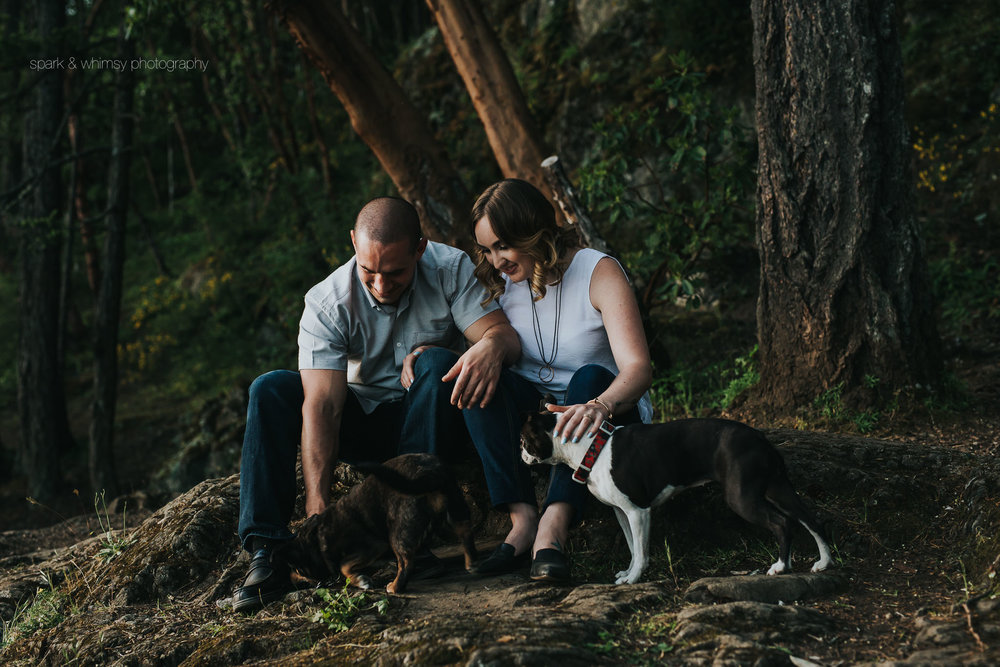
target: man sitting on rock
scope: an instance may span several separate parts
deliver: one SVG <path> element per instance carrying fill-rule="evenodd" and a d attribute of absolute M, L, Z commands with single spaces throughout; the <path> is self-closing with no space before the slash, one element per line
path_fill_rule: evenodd
<path fill-rule="evenodd" d="M 306 516 L 321 512 L 329 502 L 332 469 L 336 461 L 384 460 L 406 452 L 435 452 L 470 436 L 482 454 L 509 449 L 510 429 L 499 425 L 514 423 L 509 400 L 493 400 L 504 364 L 511 364 L 521 354 L 518 338 L 495 303 L 481 306 L 486 296 L 473 274 L 473 264 L 463 251 L 422 239 L 417 211 L 403 199 L 382 197 L 362 207 L 351 235 L 356 255 L 307 293 L 299 333 L 299 372 L 273 371 L 256 378 L 251 387 L 241 465 L 239 535 L 244 547 L 254 555 L 247 576 L 232 600 L 236 611 L 254 611 L 281 597 L 290 589 L 289 569 L 271 557 L 274 545 L 293 537 L 288 529 L 296 497 L 295 458 L 301 441 Z M 441 566 L 430 552 L 417 563 L 418 570 Z M 405 358 L 415 356 L 412 376 L 401 377 Z"/>

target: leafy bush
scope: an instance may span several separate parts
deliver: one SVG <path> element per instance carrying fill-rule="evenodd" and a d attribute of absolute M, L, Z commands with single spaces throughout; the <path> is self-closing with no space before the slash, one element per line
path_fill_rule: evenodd
<path fill-rule="evenodd" d="M 705 367 L 699 367 L 696 360 L 682 359 L 665 372 L 656 372 L 651 391 L 651 398 L 661 420 L 682 417 L 697 417 L 720 412 L 728 409 L 739 395 L 760 381 L 755 358 L 758 346 L 754 345 L 748 353 L 731 360 L 716 361 Z"/>
<path fill-rule="evenodd" d="M 604 237 L 616 239 L 618 252 L 633 271 L 646 308 L 680 299 L 697 306 L 702 265 L 711 255 L 748 242 L 752 235 L 754 180 L 753 159 L 755 148 L 753 136 L 739 121 L 739 107 L 723 107 L 714 100 L 693 60 L 682 51 L 671 58 L 675 76 L 657 79 L 647 92 L 648 102 L 641 108 L 616 107 L 595 128 L 598 138 L 592 154 L 579 172 L 581 194 L 588 208 L 603 221 Z"/>
<path fill-rule="evenodd" d="M 934 290 L 940 310 L 941 332 L 955 336 L 960 336 L 974 329 L 995 329 L 995 324 L 982 326 L 986 322 L 996 322 L 1000 317 L 1000 259 L 973 251 L 959 251 L 955 244 L 951 242 L 947 255 L 931 261 L 930 268 Z"/>

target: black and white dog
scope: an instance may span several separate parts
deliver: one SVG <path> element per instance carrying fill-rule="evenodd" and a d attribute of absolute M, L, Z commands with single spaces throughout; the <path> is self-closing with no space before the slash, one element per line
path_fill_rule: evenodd
<path fill-rule="evenodd" d="M 543 408 L 543 412 L 530 415 L 521 432 L 522 459 L 527 463 L 564 463 L 575 470 L 574 479 L 585 484 L 595 497 L 613 508 L 632 555 L 630 567 L 616 574 L 616 584 L 637 582 L 648 562 L 648 544 L 651 509 L 685 489 L 714 481 L 721 483 L 727 505 L 747 521 L 770 530 L 779 541 L 779 560 L 770 567 L 768 575 L 791 571 L 790 544 L 794 523 L 801 523 L 814 537 L 821 557 L 813 565 L 812 572 L 824 570 L 831 564 L 831 555 L 823 528 L 802 503 L 790 483 L 782 457 L 762 433 L 742 423 L 718 419 L 689 419 L 665 423 L 612 428 L 606 421 L 597 436 L 587 435 L 575 444 L 553 436 L 558 417 Z"/>

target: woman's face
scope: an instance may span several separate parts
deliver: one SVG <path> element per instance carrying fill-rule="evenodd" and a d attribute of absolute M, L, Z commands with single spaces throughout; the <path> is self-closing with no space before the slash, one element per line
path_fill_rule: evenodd
<path fill-rule="evenodd" d="M 496 235 L 488 219 L 485 215 L 475 224 L 475 241 L 495 269 L 507 275 L 513 283 L 520 282 L 529 279 L 532 275 L 534 267 L 534 260 L 527 254 L 503 243 Z"/>

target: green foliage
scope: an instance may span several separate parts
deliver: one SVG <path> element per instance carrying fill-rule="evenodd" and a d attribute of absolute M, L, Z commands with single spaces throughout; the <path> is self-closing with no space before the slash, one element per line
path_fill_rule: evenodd
<path fill-rule="evenodd" d="M 719 409 L 724 410 L 730 406 L 740 394 L 756 385 L 760 379 L 754 358 L 759 346 L 755 345 L 747 355 L 737 357 L 734 362 L 734 366 L 724 372 L 724 377 L 730 380 L 723 390 L 718 403 Z"/>
<path fill-rule="evenodd" d="M 50 588 L 38 588 L 33 600 L 16 606 L 11 620 L 2 620 L 3 627 L 1 649 L 22 638 L 28 637 L 38 631 L 56 626 L 66 618 L 69 605 L 69 597 L 51 586 Z"/>
<path fill-rule="evenodd" d="M 844 413 L 844 408 L 842 403 L 842 399 L 845 383 L 841 382 L 836 385 L 826 390 L 816 397 L 813 402 L 813 407 L 824 417 L 831 420 L 837 420 L 841 419 Z"/>
<path fill-rule="evenodd" d="M 953 241 L 949 245 L 947 254 L 929 262 L 934 291 L 940 310 L 940 327 L 942 331 L 954 336 L 961 336 L 976 328 L 994 329 L 1000 317 L 1000 260 L 975 249 L 960 250 Z"/>
<path fill-rule="evenodd" d="M 900 15 L 902 19 L 901 43 L 906 79 L 910 86 L 908 94 L 909 112 L 919 126 L 927 125 L 932 132 L 949 127 L 958 121 L 969 118 L 988 105 L 1000 76 L 1000 42 L 996 38 L 996 5 L 989 0 L 967 0 L 956 5 L 930 0 L 902 0 Z"/>
<path fill-rule="evenodd" d="M 581 195 L 591 211 L 605 221 L 601 228 L 606 238 L 620 239 L 621 255 L 635 275 L 648 307 L 681 299 L 691 305 L 699 305 L 699 278 L 706 258 L 750 241 L 754 185 L 752 165 L 754 146 L 751 134 L 740 124 L 738 107 L 723 107 L 716 102 L 690 57 L 682 52 L 670 58 L 675 75 L 655 80 L 646 92 L 649 102 L 638 110 L 617 106 L 595 128 L 597 140 L 592 153 L 579 173 Z"/>
<path fill-rule="evenodd" d="M 824 391 L 813 400 L 813 410 L 819 415 L 830 425 L 844 424 L 848 423 L 853 425 L 857 432 L 864 434 L 872 432 L 878 424 L 883 415 L 881 408 L 874 408 L 858 411 L 852 411 L 844 405 L 843 398 L 845 383 L 841 382 L 836 385 Z M 877 377 L 869 375 L 864 377 L 863 384 L 870 389 L 876 389 L 880 381 Z"/>
<path fill-rule="evenodd" d="M 366 591 L 359 591 L 353 592 L 349 587 L 347 582 L 339 592 L 333 592 L 325 588 L 316 589 L 316 595 L 326 604 L 312 615 L 311 620 L 324 626 L 334 632 L 340 632 L 348 630 L 356 618 L 366 611 L 373 610 L 381 616 L 386 614 L 389 603 L 388 598 L 384 595 L 379 596 Z"/>
<path fill-rule="evenodd" d="M 684 357 L 665 372 L 656 372 L 650 392 L 653 405 L 661 419 L 702 416 L 727 410 L 741 393 L 753 387 L 759 380 L 755 357 L 758 349 L 755 344 L 750 351 L 731 360 L 715 361 L 706 366 L 698 365 L 698 360 Z"/>
<path fill-rule="evenodd" d="M 955 8 L 927 0 L 907 0 L 904 4 L 902 44 L 907 81 L 911 84 L 907 101 L 913 127 L 913 153 L 917 184 L 917 211 L 926 228 L 934 293 L 941 312 L 940 331 L 950 337 L 964 337 L 978 331 L 994 329 L 1000 308 L 1000 266 L 997 259 L 997 181 L 1000 176 L 1000 122 L 996 86 L 1000 78 L 1000 42 L 996 41 L 995 8 L 990 2 L 972 1 Z"/>
<path fill-rule="evenodd" d="M 618 622 L 613 629 L 600 631 L 596 642 L 587 643 L 587 647 L 602 656 L 606 656 L 625 664 L 658 665 L 663 664 L 675 649 L 670 636 L 676 627 L 675 614 L 637 611 L 630 617 Z"/>
<path fill-rule="evenodd" d="M 598 634 L 598 641 L 589 643 L 586 646 L 599 654 L 604 655 L 608 655 L 617 652 L 621 646 L 617 636 L 614 632 L 606 630 L 601 630 Z"/>
<path fill-rule="evenodd" d="M 116 535 L 112 527 L 109 514 L 105 500 L 105 491 L 103 490 L 98 494 L 96 494 L 94 504 L 96 513 L 101 530 L 101 548 L 98 553 L 99 557 L 106 562 L 115 558 L 133 543 L 134 539 L 126 534 L 126 514 L 124 509 L 122 515 L 122 530 L 120 534 Z"/>
<path fill-rule="evenodd" d="M 17 365 L 15 361 L 17 354 L 17 347 L 19 336 L 19 320 L 15 315 L 17 288 L 16 282 L 7 276 L 0 274 L 0 404 L 11 406 L 16 405 L 17 383 Z"/>

